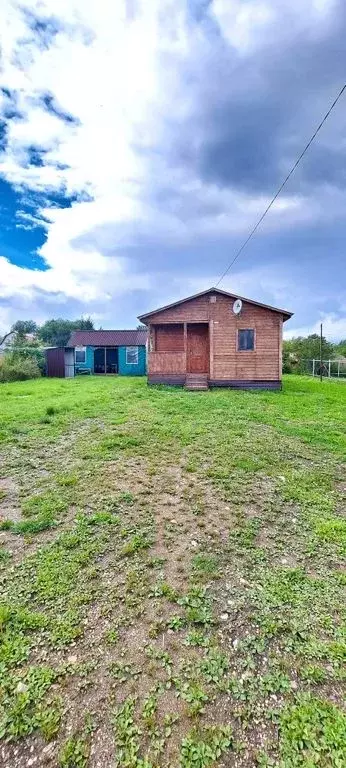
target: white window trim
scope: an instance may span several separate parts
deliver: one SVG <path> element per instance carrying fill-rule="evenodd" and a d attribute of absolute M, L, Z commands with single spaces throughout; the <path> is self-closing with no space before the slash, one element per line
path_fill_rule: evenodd
<path fill-rule="evenodd" d="M 126 365 L 138 365 L 139 355 L 139 351 L 138 346 L 133 345 L 133 346 L 126 347 Z M 134 361 L 129 361 L 128 358 L 128 352 L 131 350 L 132 353 L 135 349 L 136 351 L 136 360 Z"/>
<path fill-rule="evenodd" d="M 76 347 L 75 350 L 75 364 L 77 365 L 81 365 L 86 363 L 86 347 Z M 84 361 L 77 361 L 76 356 L 77 358 L 77 352 L 80 353 L 80 352 L 84 352 Z"/>

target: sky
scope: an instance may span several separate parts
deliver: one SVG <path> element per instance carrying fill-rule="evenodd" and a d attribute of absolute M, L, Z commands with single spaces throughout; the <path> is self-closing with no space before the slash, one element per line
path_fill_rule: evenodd
<path fill-rule="evenodd" d="M 33 319 L 40 323 L 51 317 L 91 316 L 98 328 L 134 327 L 140 314 L 215 285 L 223 271 L 284 178 L 345 81 L 346 3 L 342 0 L 97 0 L 3 0 L 0 112 L 0 331 L 6 331 L 18 319 Z M 220 286 L 227 291 L 293 311 L 295 316 L 285 324 L 286 337 L 318 331 L 321 320 L 328 339 L 346 338 L 346 94 L 337 106 L 259 230 Z"/>

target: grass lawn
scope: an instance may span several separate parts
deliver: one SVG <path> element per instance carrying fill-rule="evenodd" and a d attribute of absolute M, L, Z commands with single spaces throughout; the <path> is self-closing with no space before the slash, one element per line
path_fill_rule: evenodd
<path fill-rule="evenodd" d="M 198 393 L 166 388 L 148 388 L 145 379 L 82 377 L 72 380 L 39 380 L 0 386 L 0 765 L 9 768 L 33 766 L 71 768 L 183 768 L 276 766 L 280 768 L 343 768 L 346 764 L 345 664 L 346 652 L 345 597 L 346 385 L 288 376 L 282 392 L 213 391 Z"/>

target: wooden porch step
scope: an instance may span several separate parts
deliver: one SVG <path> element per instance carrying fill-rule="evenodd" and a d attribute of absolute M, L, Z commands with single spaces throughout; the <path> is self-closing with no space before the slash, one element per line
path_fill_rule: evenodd
<path fill-rule="evenodd" d="M 187 374 L 185 381 L 185 389 L 192 390 L 206 390 L 209 388 L 208 383 L 208 374 Z"/>

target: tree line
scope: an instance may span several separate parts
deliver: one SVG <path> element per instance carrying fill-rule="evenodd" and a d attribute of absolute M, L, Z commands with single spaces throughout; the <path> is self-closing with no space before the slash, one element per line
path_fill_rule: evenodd
<path fill-rule="evenodd" d="M 39 326 L 34 320 L 20 320 L 14 323 L 10 329 L 0 339 L 0 345 L 6 353 L 0 356 L 0 381 L 11 381 L 35 378 L 45 373 L 45 347 L 66 347 L 71 334 L 75 330 L 94 330 L 94 324 L 90 317 L 73 320 L 67 320 L 63 318 L 51 319 Z"/>
<path fill-rule="evenodd" d="M 317 334 L 311 334 L 306 337 L 298 337 L 283 341 L 283 373 L 301 373 L 306 371 L 306 361 L 320 359 L 320 336 Z M 322 337 L 322 357 L 323 361 L 344 358 L 346 358 L 346 338 L 337 343 L 330 342 L 324 337 Z"/>

